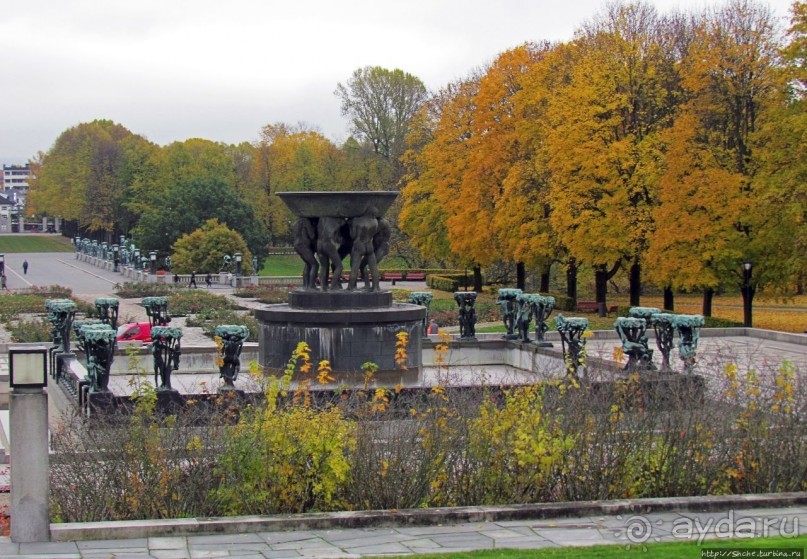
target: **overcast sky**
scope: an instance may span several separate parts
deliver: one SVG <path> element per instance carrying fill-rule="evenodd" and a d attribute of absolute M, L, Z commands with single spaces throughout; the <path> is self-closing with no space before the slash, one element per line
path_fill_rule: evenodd
<path fill-rule="evenodd" d="M 370 65 L 401 69 L 419 77 L 431 89 L 436 89 L 491 61 L 498 53 L 529 40 L 569 40 L 577 27 L 603 7 L 604 0 L 220 0 L 0 0 L 0 163 L 23 162 L 40 150 L 47 151 L 61 132 L 74 125 L 96 119 L 110 119 L 159 144 L 196 137 L 231 143 L 256 140 L 261 127 L 271 122 L 305 122 L 318 126 L 327 137 L 339 143 L 347 136 L 347 125 L 333 91 L 357 68 Z M 653 0 L 662 13 L 674 8 L 698 10 L 713 3 L 693 0 Z M 786 28 L 790 0 L 774 0 L 768 4 Z"/>

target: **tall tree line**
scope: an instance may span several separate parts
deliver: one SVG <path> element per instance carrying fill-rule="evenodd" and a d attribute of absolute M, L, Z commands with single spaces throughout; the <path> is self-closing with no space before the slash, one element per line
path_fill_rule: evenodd
<path fill-rule="evenodd" d="M 426 256 L 482 266 L 497 258 L 547 271 L 555 263 L 567 268 L 570 296 L 576 296 L 576 269 L 583 264 L 594 270 L 597 301 L 604 313 L 608 280 L 620 269 L 628 274 L 632 304 L 639 304 L 640 284 L 649 282 L 667 290 L 704 290 L 706 304 L 717 287 L 737 286 L 750 298 L 758 286 L 804 288 L 807 234 L 804 192 L 804 112 L 805 4 L 797 1 L 786 45 L 782 48 L 769 10 L 750 0 L 735 0 L 700 14 L 662 14 L 643 2 L 612 4 L 577 31 L 572 41 L 554 44 L 526 44 L 500 54 L 488 67 L 442 89 L 423 105 L 410 130 L 400 226 Z M 746 262 L 752 265 L 750 279 L 743 266 Z"/>

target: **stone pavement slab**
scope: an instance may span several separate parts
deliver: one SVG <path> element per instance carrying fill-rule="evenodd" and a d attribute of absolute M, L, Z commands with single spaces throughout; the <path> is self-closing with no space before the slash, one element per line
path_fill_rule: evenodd
<path fill-rule="evenodd" d="M 633 545 L 663 541 L 708 541 L 730 537 L 794 535 L 807 532 L 807 507 L 796 505 L 792 507 L 740 508 L 707 512 L 669 511 L 639 515 L 602 515 L 553 519 L 541 518 L 512 521 L 467 522 L 454 525 L 305 530 L 282 532 L 263 531 L 252 533 L 135 538 L 128 539 L 16 544 L 0 537 L 0 559 L 57 559 L 62 558 L 91 559 L 112 557 L 118 559 L 196 559 L 220 557 L 293 558 L 303 557 L 332 558 L 353 558 L 391 554 L 406 555 L 435 552 L 466 551 L 482 549 L 532 549 L 561 546 L 584 546 L 608 544 Z"/>

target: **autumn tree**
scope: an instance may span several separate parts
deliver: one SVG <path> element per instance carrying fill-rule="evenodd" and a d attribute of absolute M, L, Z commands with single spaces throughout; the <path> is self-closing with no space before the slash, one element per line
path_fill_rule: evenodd
<path fill-rule="evenodd" d="M 343 190 L 349 187 L 344 178 L 346 172 L 344 155 L 339 148 L 317 131 L 303 124 L 293 126 L 283 123 L 276 123 L 263 128 L 260 141 L 257 146 L 252 169 L 253 179 L 258 184 L 267 204 L 260 217 L 273 239 L 288 238 L 293 217 L 280 199 L 274 194 L 285 191 Z"/>
<path fill-rule="evenodd" d="M 777 227 L 766 229 L 771 237 L 765 242 L 770 245 L 781 247 L 779 264 L 784 267 L 782 274 L 786 287 L 795 287 L 796 293 L 803 293 L 807 280 L 807 217 L 807 110 L 807 2 L 801 1 L 793 4 L 791 26 L 787 34 L 788 42 L 782 51 L 782 64 L 775 74 L 776 83 L 771 109 L 761 114 L 757 143 L 758 179 L 765 193 L 762 203 L 764 214 L 776 216 Z"/>
<path fill-rule="evenodd" d="M 777 216 L 765 210 L 766 188 L 756 175 L 759 155 L 756 151 L 760 118 L 770 109 L 777 46 L 769 10 L 746 0 L 736 0 L 720 9 L 710 11 L 699 21 L 680 71 L 686 98 L 667 138 L 666 170 L 661 180 L 663 198 L 655 213 L 656 233 L 651 243 L 649 256 L 661 274 L 678 286 L 705 288 L 704 312 L 709 313 L 714 286 L 733 284 L 741 287 L 749 322 L 751 301 L 758 285 L 768 282 L 781 271 L 778 250 L 766 241 L 777 228 Z M 754 263 L 754 271 L 750 282 L 744 281 L 743 262 Z"/>
<path fill-rule="evenodd" d="M 33 162 L 35 178 L 31 181 L 29 212 L 61 216 L 66 220 L 76 222 L 79 234 L 99 233 L 108 241 L 118 232 L 125 232 L 134 218 L 123 204 L 129 195 L 130 187 L 152 171 L 149 160 L 156 147 L 124 127 L 109 120 L 98 120 L 88 123 L 82 123 L 63 132 L 48 152 L 43 154 Z"/>
<path fill-rule="evenodd" d="M 671 73 L 672 62 L 663 43 L 659 19 L 654 9 L 648 3 L 610 5 L 605 13 L 579 33 L 574 45 L 573 68 L 568 83 L 556 90 L 547 103 L 546 163 L 549 174 L 552 225 L 560 239 L 575 259 L 595 269 L 596 296 L 600 314 L 605 315 L 608 279 L 624 264 L 630 268 L 631 304 L 638 304 L 641 258 L 653 227 L 652 208 L 656 199 L 661 157 L 660 131 L 668 125 L 674 103 Z"/>
<path fill-rule="evenodd" d="M 403 202 L 399 222 L 401 229 L 410 236 L 412 244 L 426 257 L 450 264 L 474 264 L 469 256 L 462 253 L 453 244 L 449 232 L 448 220 L 455 211 L 461 180 L 461 171 L 466 167 L 468 154 L 467 141 L 471 134 L 470 125 L 474 110 L 473 99 L 479 87 L 479 75 L 447 85 L 436 94 L 421 109 L 414 120 L 409 138 L 410 148 L 404 158 L 407 170 L 401 195 Z M 475 237 L 485 235 L 484 224 L 476 224 L 482 227 L 472 232 Z"/>

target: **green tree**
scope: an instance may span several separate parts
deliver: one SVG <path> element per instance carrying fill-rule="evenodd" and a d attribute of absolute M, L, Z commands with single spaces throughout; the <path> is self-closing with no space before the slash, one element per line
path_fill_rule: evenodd
<path fill-rule="evenodd" d="M 192 178 L 169 185 L 164 193 L 158 206 L 147 209 L 140 218 L 134 232 L 134 237 L 138 245 L 148 250 L 157 250 L 161 252 L 168 252 L 171 246 L 181 237 L 192 232 L 202 226 L 207 220 L 215 218 L 241 234 L 252 253 L 262 260 L 267 253 L 268 237 L 265 227 L 255 217 L 251 206 L 240 198 L 234 190 L 219 178 Z"/>
<path fill-rule="evenodd" d="M 391 161 L 396 161 L 403 153 L 409 124 L 420 106 L 427 98 L 427 90 L 420 79 L 399 69 L 391 70 L 376 66 L 368 66 L 354 71 L 346 84 L 338 83 L 335 93 L 340 99 L 342 114 L 350 119 L 351 131 L 356 137 L 372 146 L 373 151 Z"/>
<path fill-rule="evenodd" d="M 242 266 L 244 275 L 249 275 L 253 272 L 251 262 L 252 254 L 242 236 L 214 218 L 206 221 L 200 228 L 179 238 L 172 246 L 172 267 L 178 273 L 186 274 L 195 271 L 201 273 L 215 273 L 221 269 L 225 255 L 232 255 L 236 252 L 241 252 L 243 256 Z"/>

